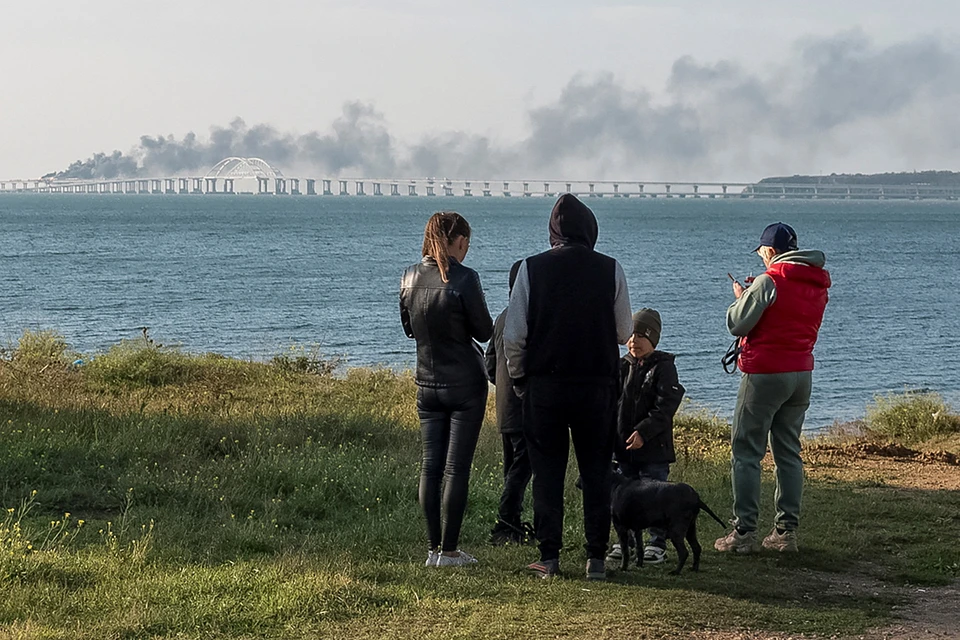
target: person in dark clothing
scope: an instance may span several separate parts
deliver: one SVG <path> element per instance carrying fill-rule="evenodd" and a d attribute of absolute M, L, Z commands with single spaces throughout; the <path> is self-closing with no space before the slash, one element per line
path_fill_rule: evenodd
<path fill-rule="evenodd" d="M 508 307 L 503 336 L 510 377 L 524 401 L 524 428 L 533 474 L 534 526 L 539 544 L 541 559 L 528 567 L 545 578 L 558 574 L 562 543 L 564 483 L 571 437 L 582 479 L 588 579 L 605 580 L 604 558 L 610 531 L 610 466 L 616 410 L 619 350 L 633 332 L 626 277 L 615 259 L 594 251 L 599 229 L 592 211 L 571 194 L 563 194 L 555 204 L 548 223 L 551 249 L 522 261 Z"/>
<path fill-rule="evenodd" d="M 522 402 L 515 392 L 509 374 L 503 347 L 503 331 L 507 308 L 494 321 L 493 337 L 487 347 L 485 359 L 489 380 L 497 387 L 496 400 L 497 421 L 503 445 L 504 486 L 500 501 L 497 521 L 491 533 L 491 544 L 500 545 L 508 543 L 524 544 L 532 537 L 532 526 L 521 521 L 524 494 L 532 474 L 523 427 Z M 521 264 L 519 260 L 511 268 L 509 276 L 509 287 L 511 294 Z"/>
<path fill-rule="evenodd" d="M 492 334 L 493 326 L 477 272 L 461 264 L 469 248 L 471 231 L 468 222 L 456 212 L 441 212 L 432 216 L 425 228 L 422 261 L 405 269 L 401 280 L 400 315 L 405 334 L 417 342 L 417 409 L 420 417 L 423 449 L 419 497 L 426 518 L 429 544 L 426 566 L 458 566 L 477 562 L 474 557 L 458 549 L 460 530 L 466 506 L 470 471 L 486 406 L 488 387 L 482 350 L 476 341 L 488 341 Z"/>
<path fill-rule="evenodd" d="M 637 478 L 646 476 L 666 482 L 669 472 L 669 465 L 676 461 L 673 434 L 673 420 L 686 391 L 679 382 L 673 354 L 655 350 L 661 337 L 662 325 L 660 314 L 656 310 L 644 308 L 633 315 L 633 333 L 627 344 L 629 353 L 620 360 L 620 394 L 617 413 L 617 437 L 615 455 L 621 471 L 626 477 Z M 651 538 L 644 551 L 644 562 L 657 564 L 666 561 L 666 534 L 660 529 L 651 529 Z M 606 560 L 618 561 L 622 558 L 620 545 L 616 543 Z"/>

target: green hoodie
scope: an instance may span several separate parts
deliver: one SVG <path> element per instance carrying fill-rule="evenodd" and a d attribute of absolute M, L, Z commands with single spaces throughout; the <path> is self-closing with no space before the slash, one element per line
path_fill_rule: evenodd
<path fill-rule="evenodd" d="M 765 273 L 757 277 L 750 286 L 746 288 L 740 298 L 735 301 L 727 310 L 727 326 L 730 333 L 735 336 L 745 336 L 749 334 L 760 320 L 763 312 L 776 301 L 776 288 L 773 279 Z M 825 266 L 825 257 L 822 251 L 814 250 L 795 250 L 776 255 L 770 264 L 785 263 L 804 264 L 821 268 Z"/>

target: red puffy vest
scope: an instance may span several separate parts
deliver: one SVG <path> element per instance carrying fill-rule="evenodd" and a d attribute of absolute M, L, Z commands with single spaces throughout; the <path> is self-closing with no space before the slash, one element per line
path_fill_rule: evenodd
<path fill-rule="evenodd" d="M 773 279 L 776 289 L 776 299 L 772 305 L 765 309 L 758 323 L 743 340 L 738 363 L 741 372 L 755 374 L 812 371 L 814 367 L 813 349 L 817 339 L 828 297 L 828 289 L 831 285 L 829 273 L 824 269 L 806 264 L 788 263 L 775 263 L 767 269 L 766 274 Z"/>

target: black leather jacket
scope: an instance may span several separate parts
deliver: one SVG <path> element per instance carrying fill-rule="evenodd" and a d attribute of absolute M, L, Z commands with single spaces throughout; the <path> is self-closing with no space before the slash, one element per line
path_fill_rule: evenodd
<path fill-rule="evenodd" d="M 424 257 L 420 263 L 408 267 L 403 273 L 400 292 L 400 312 L 402 325 L 407 336 L 417 340 L 417 355 L 416 383 L 421 386 L 444 387 L 487 384 L 482 350 L 476 341 L 485 342 L 490 339 L 493 329 L 493 322 L 489 313 L 478 274 L 451 258 L 447 283 L 442 281 L 436 262 L 431 257 Z"/>

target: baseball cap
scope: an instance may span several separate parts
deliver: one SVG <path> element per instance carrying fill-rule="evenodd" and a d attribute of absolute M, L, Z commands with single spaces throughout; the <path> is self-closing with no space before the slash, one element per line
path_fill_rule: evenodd
<path fill-rule="evenodd" d="M 797 240 L 797 235 L 793 228 L 786 224 L 779 222 L 767 226 L 761 234 L 759 246 L 753 251 L 755 252 L 765 246 L 772 247 L 779 253 L 798 249 Z"/>

